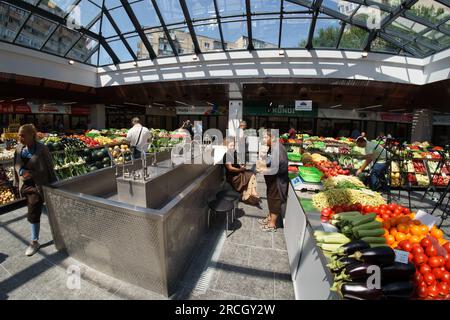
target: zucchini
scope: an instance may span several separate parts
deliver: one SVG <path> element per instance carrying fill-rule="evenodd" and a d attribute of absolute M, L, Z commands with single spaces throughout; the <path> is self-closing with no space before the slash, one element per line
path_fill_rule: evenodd
<path fill-rule="evenodd" d="M 377 237 L 382 236 L 385 232 L 385 230 L 381 228 L 377 228 L 379 229 L 372 229 L 366 230 L 368 229 L 356 230 L 354 233 L 357 238 L 372 237 Z"/>
<path fill-rule="evenodd" d="M 364 241 L 365 241 L 370 244 L 374 243 L 378 244 L 382 244 L 386 243 L 386 239 L 383 237 L 364 237 L 360 239 Z"/>
<path fill-rule="evenodd" d="M 371 213 L 373 214 L 369 214 L 365 215 L 358 219 L 353 221 L 352 224 L 353 226 L 357 226 L 361 225 L 374 221 L 377 215 L 376 213 Z"/>
<path fill-rule="evenodd" d="M 342 219 L 346 219 L 350 217 L 362 216 L 361 215 L 361 213 L 357 211 L 351 211 L 347 212 L 343 212 L 333 215 L 333 217 L 339 220 Z"/>
<path fill-rule="evenodd" d="M 386 243 L 371 243 L 369 244 L 371 248 L 380 247 L 385 246 L 383 247 L 388 247 L 390 246 Z"/>
<path fill-rule="evenodd" d="M 350 255 L 358 251 L 359 251 L 370 248 L 369 244 L 367 242 L 360 240 L 355 240 L 341 246 L 336 253 L 336 254 L 341 255 Z"/>
<path fill-rule="evenodd" d="M 382 246 L 378 247 L 372 248 L 356 251 L 353 255 L 349 256 L 358 260 L 363 261 L 369 263 L 380 265 L 390 265 L 394 263 L 395 255 L 394 250 L 387 246 Z"/>
<path fill-rule="evenodd" d="M 378 229 L 382 228 L 382 223 L 378 221 L 374 220 L 374 221 L 368 223 L 353 227 L 352 229 L 353 233 L 360 230 L 365 230 Z"/>

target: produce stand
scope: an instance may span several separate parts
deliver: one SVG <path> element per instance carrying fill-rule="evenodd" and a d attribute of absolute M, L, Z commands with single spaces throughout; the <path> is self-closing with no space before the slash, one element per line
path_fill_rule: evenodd
<path fill-rule="evenodd" d="M 157 166 L 146 168 L 150 178 L 145 182 L 146 187 L 158 201 L 152 203 L 151 208 L 119 201 L 118 177 L 123 177 L 122 167 L 106 168 L 59 182 L 44 188 L 44 192 L 49 214 L 49 219 L 56 248 L 67 252 L 70 256 L 91 267 L 121 280 L 129 282 L 166 296 L 173 294 L 178 283 L 189 264 L 193 253 L 202 236 L 207 232 L 207 224 L 208 200 L 212 198 L 221 186 L 222 176 L 220 166 L 182 164 L 173 166 L 160 157 Z M 121 178 L 120 185 L 129 184 L 128 190 L 138 191 L 135 180 L 131 178 L 127 182 Z M 138 170 L 141 166 L 141 161 L 137 161 L 129 170 Z M 166 151 L 165 160 L 170 155 Z"/>

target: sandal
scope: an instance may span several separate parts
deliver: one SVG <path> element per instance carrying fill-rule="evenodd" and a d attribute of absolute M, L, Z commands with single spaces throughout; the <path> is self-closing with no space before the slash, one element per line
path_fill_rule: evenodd
<path fill-rule="evenodd" d="M 265 232 L 276 232 L 277 230 L 277 228 L 275 227 L 270 227 L 270 226 L 266 224 L 266 225 L 261 226 L 261 230 Z"/>
<path fill-rule="evenodd" d="M 268 218 L 266 217 L 267 218 L 262 218 L 257 220 L 259 224 L 263 225 L 267 225 L 268 223 Z"/>

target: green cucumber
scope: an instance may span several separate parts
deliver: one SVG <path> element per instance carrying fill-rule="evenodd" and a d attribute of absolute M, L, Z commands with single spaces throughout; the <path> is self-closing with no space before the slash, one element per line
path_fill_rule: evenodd
<path fill-rule="evenodd" d="M 359 219 L 352 222 L 353 226 L 357 226 L 361 225 L 374 221 L 377 215 L 376 213 L 372 213 L 374 214 L 369 214 L 365 215 Z"/>
<path fill-rule="evenodd" d="M 382 236 L 385 232 L 385 230 L 381 228 L 377 228 L 379 229 L 367 229 L 357 230 L 353 233 L 359 238 L 370 237 L 377 237 Z"/>
<path fill-rule="evenodd" d="M 374 220 L 374 221 L 369 222 L 352 228 L 353 233 L 360 230 L 367 230 L 378 229 L 382 228 L 382 223 L 378 221 Z"/>
<path fill-rule="evenodd" d="M 351 211 L 347 212 L 342 212 L 334 215 L 333 217 L 337 219 L 340 219 L 355 216 L 361 216 L 361 213 L 357 211 Z"/>
<path fill-rule="evenodd" d="M 386 243 L 386 239 L 383 237 L 364 237 L 360 239 L 370 244 L 382 244 Z"/>
<path fill-rule="evenodd" d="M 388 247 L 389 245 L 385 243 L 371 243 L 369 244 L 371 248 L 379 247 L 384 246 Z"/>

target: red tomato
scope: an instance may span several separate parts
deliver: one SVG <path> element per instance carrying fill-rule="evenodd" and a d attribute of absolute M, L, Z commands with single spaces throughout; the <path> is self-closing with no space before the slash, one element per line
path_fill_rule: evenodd
<path fill-rule="evenodd" d="M 448 242 L 444 244 L 443 247 L 447 252 L 448 253 L 450 253 L 450 242 Z"/>
<path fill-rule="evenodd" d="M 321 222 L 324 222 L 325 223 L 329 221 L 330 220 L 326 217 L 322 216 L 321 218 Z"/>
<path fill-rule="evenodd" d="M 428 296 L 428 287 L 425 285 L 420 285 L 417 290 L 418 295 L 419 297 L 424 298 Z"/>
<path fill-rule="evenodd" d="M 379 207 L 382 209 L 386 210 L 388 207 L 388 205 L 384 204 L 383 204 Z"/>
<path fill-rule="evenodd" d="M 426 237 L 422 239 L 420 243 L 421 246 L 425 248 L 429 247 L 432 244 L 430 239 L 427 237 Z"/>
<path fill-rule="evenodd" d="M 428 295 L 432 297 L 437 297 L 439 294 L 439 289 L 437 285 L 435 284 L 431 285 L 429 285 L 427 289 L 428 291 Z"/>
<path fill-rule="evenodd" d="M 386 212 L 385 213 L 389 215 L 392 215 L 394 213 L 390 210 L 386 210 Z"/>
<path fill-rule="evenodd" d="M 403 214 L 402 210 L 398 209 L 397 208 L 394 212 L 395 215 L 402 215 Z"/>
<path fill-rule="evenodd" d="M 450 271 L 450 260 L 447 260 L 445 266 L 446 270 L 449 271 Z"/>
<path fill-rule="evenodd" d="M 426 255 L 422 253 L 418 253 L 420 254 L 414 254 L 414 263 L 417 265 L 421 265 L 426 263 L 428 259 Z"/>
<path fill-rule="evenodd" d="M 389 220 L 390 218 L 390 216 L 386 214 L 381 214 L 381 218 L 384 220 Z"/>
<path fill-rule="evenodd" d="M 408 215 L 410 214 L 410 212 L 409 208 L 404 208 L 402 209 L 403 213 L 403 214 Z"/>
<path fill-rule="evenodd" d="M 386 215 L 386 210 L 384 209 L 380 209 L 379 212 L 382 216 L 385 215 Z"/>
<path fill-rule="evenodd" d="M 412 263 L 413 263 L 414 259 L 414 255 L 410 252 L 409 251 L 408 257 L 408 261 Z"/>
<path fill-rule="evenodd" d="M 390 204 L 389 203 L 388 208 L 390 211 L 394 211 L 397 207 L 398 206 L 394 204 Z"/>
<path fill-rule="evenodd" d="M 403 240 L 398 243 L 400 244 L 398 244 L 401 249 L 408 252 L 411 252 L 412 248 L 412 244 L 407 240 Z"/>
<path fill-rule="evenodd" d="M 450 272 L 446 271 L 442 273 L 441 280 L 442 281 L 450 284 Z"/>
<path fill-rule="evenodd" d="M 440 266 L 444 266 L 446 262 L 445 258 L 441 256 L 438 256 L 439 261 L 440 265 Z"/>
<path fill-rule="evenodd" d="M 431 245 L 429 246 L 425 249 L 426 256 L 427 255 L 429 257 L 436 257 L 437 255 L 437 251 L 435 247 Z"/>
<path fill-rule="evenodd" d="M 436 279 L 433 273 L 431 272 L 429 272 L 423 275 L 424 281 L 428 284 L 426 285 L 431 285 L 435 283 L 436 281 Z"/>
<path fill-rule="evenodd" d="M 450 285 L 448 283 L 444 282 L 440 282 L 438 285 L 440 295 L 445 296 L 448 294 L 450 287 Z"/>
<path fill-rule="evenodd" d="M 422 264 L 419 269 L 420 273 L 423 275 L 424 275 L 431 272 L 432 270 L 432 268 L 427 264 Z"/>
<path fill-rule="evenodd" d="M 412 252 L 415 256 L 420 254 L 424 254 L 424 249 L 422 247 L 418 246 L 415 247 L 414 246 Z"/>
<path fill-rule="evenodd" d="M 423 280 L 423 276 L 420 272 L 416 271 L 414 275 L 414 278 L 413 279 L 416 284 L 420 284 Z"/>
<path fill-rule="evenodd" d="M 437 280 L 440 280 L 442 277 L 444 272 L 439 268 L 434 268 L 432 271 L 433 274 Z"/>

